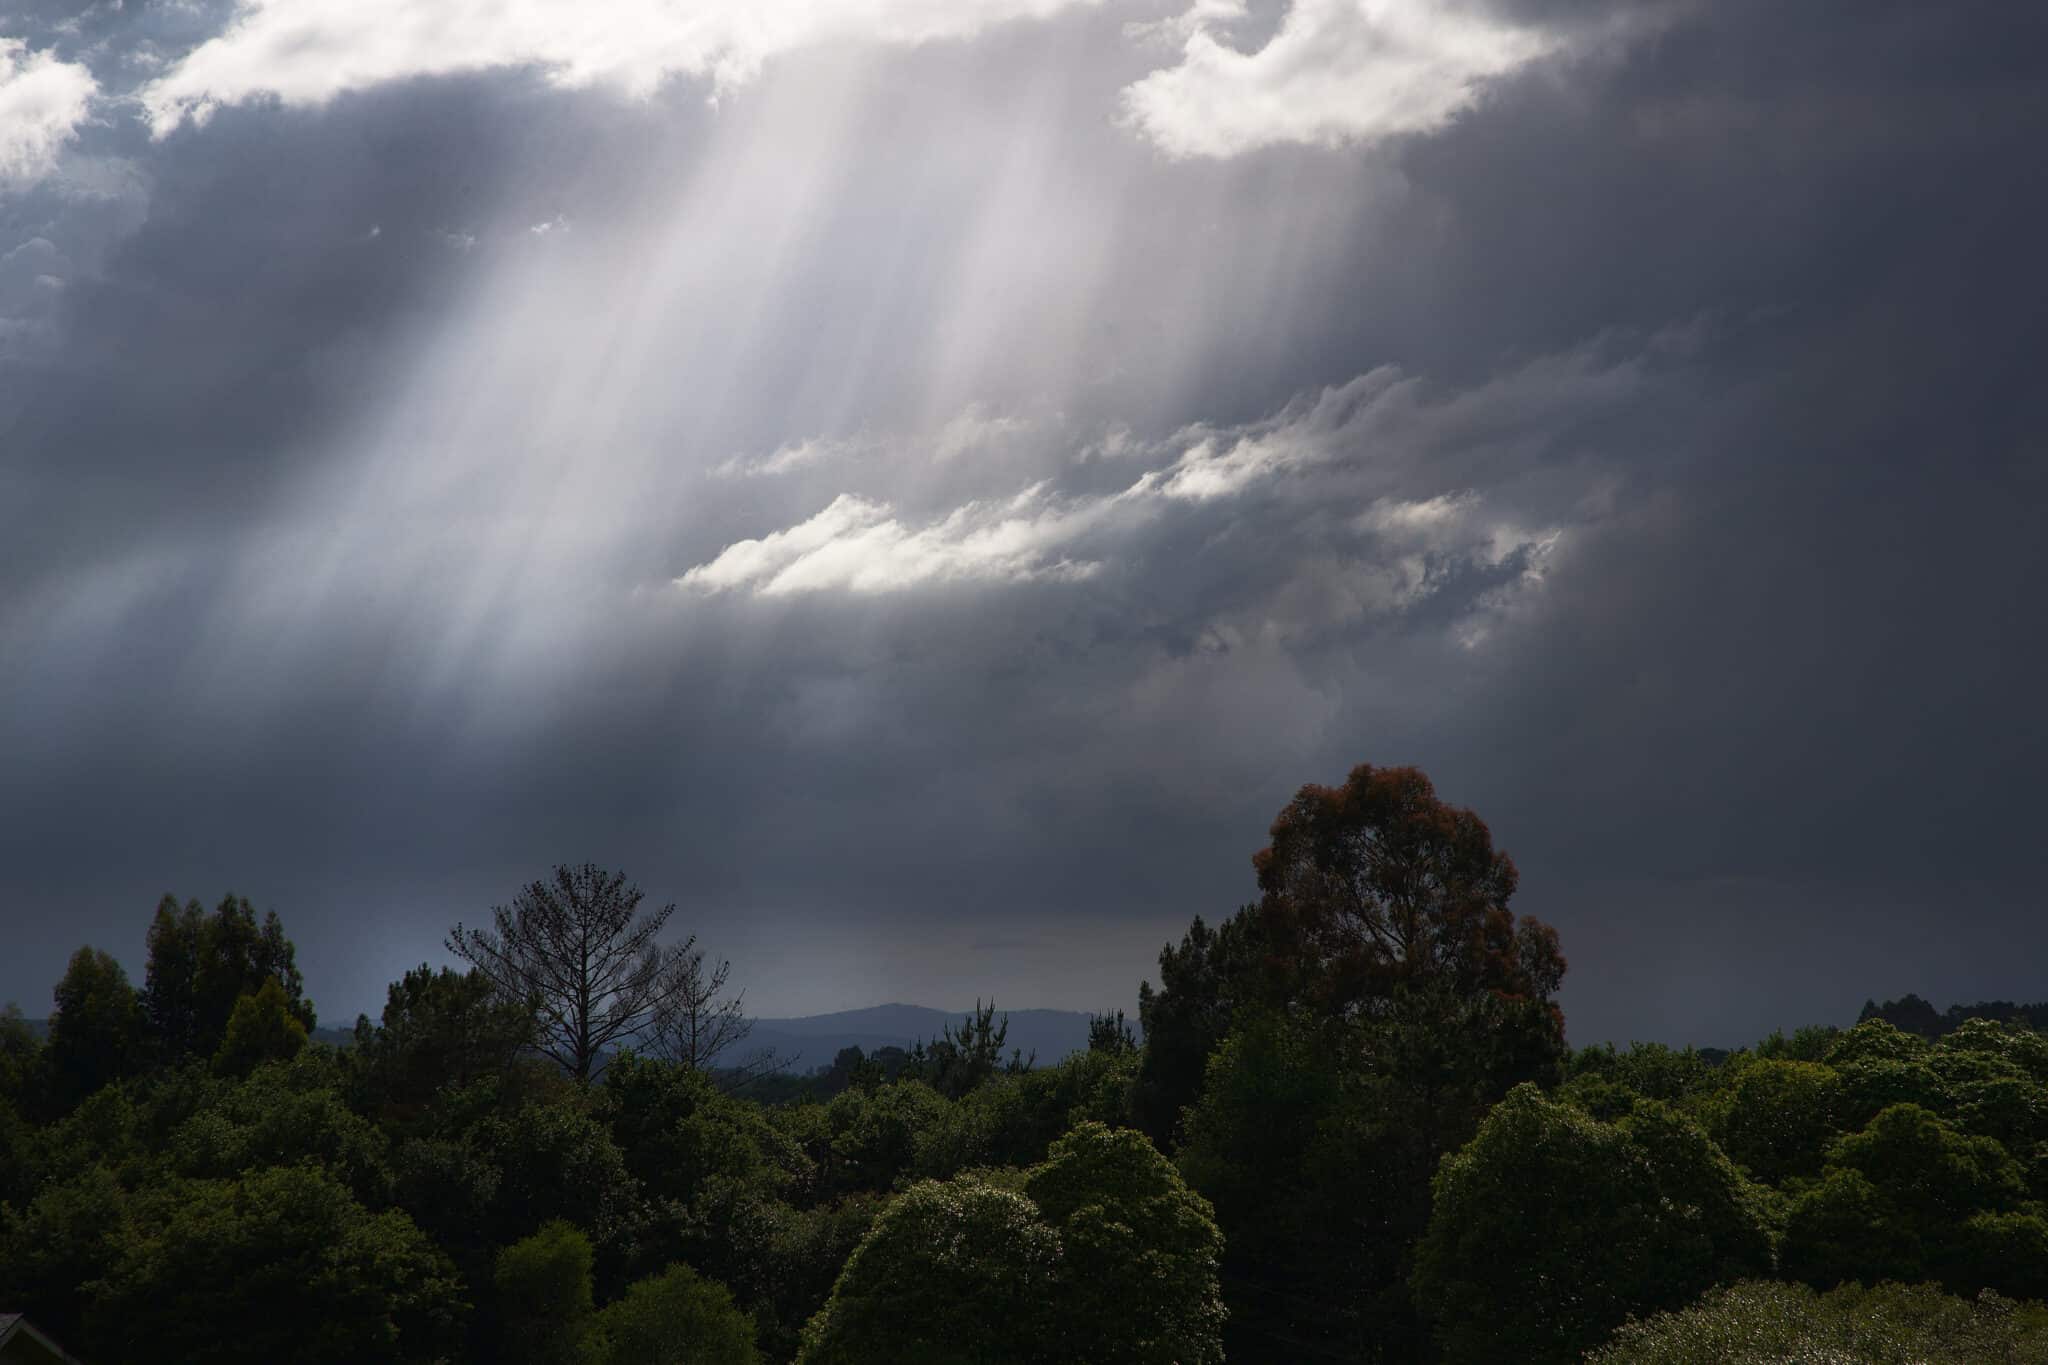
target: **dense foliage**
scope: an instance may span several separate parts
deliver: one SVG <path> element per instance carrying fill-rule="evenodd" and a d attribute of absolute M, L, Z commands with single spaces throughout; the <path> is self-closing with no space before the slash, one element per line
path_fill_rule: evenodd
<path fill-rule="evenodd" d="M 1262 897 L 1214 924 L 1197 917 L 1140 990 L 1139 1031 L 1113 1011 L 1097 1018 L 1087 1051 L 1043 1064 L 1014 1052 L 992 1003 L 913 1049 L 846 1050 L 807 1078 L 712 1061 L 741 1035 L 722 964 L 655 942 L 636 887 L 594 868 L 561 870 L 459 941 L 479 968 L 407 970 L 340 1047 L 323 1043 L 284 924 L 230 895 L 213 910 L 166 897 L 150 921 L 141 987 L 110 953 L 81 947 L 54 988 L 49 1028 L 0 1012 L 0 1300 L 92 1361 L 703 1362 L 1192 1365 L 1221 1361 L 1543 1362 L 2048 1361 L 2048 1039 L 2032 1027 L 2048 1010 L 1998 1003 L 1939 1012 L 1918 997 L 1868 1006 L 1853 1028 L 1811 1027 L 1730 1055 L 1651 1045 L 1567 1049 L 1555 996 L 1565 965 L 1552 931 L 1509 910 L 1517 873 L 1475 815 L 1442 802 L 1419 771 L 1360 767 L 1340 787 L 1307 787 L 1282 811 L 1256 864 Z"/>
<path fill-rule="evenodd" d="M 1695 1306 L 1626 1325 L 1606 1347 L 1587 1358 L 1595 1365 L 1784 1365 L 1788 1362 L 1866 1365 L 2048 1365 L 2048 1311 L 2038 1304 L 2020 1306 L 1988 1292 L 1974 1300 L 1958 1299 L 1929 1286 L 1845 1286 L 1820 1294 L 1798 1285 L 1747 1281 L 1710 1294 Z"/>

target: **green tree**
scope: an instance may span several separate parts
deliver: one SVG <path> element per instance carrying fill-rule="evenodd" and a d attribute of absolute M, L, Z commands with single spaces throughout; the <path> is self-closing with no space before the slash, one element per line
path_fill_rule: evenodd
<path fill-rule="evenodd" d="M 93 1164 L 73 1173 L 43 1182 L 25 1206 L 0 1205 L 0 1297 L 12 1311 L 22 1311 L 62 1341 L 84 1346 L 88 1339 L 85 1330 L 98 1284 L 113 1264 L 128 1234 L 128 1198 L 113 1171 L 103 1164 Z"/>
<path fill-rule="evenodd" d="M 1749 1281 L 1710 1293 L 1696 1304 L 1624 1324 L 1607 1345 L 1587 1358 L 1591 1365 L 1786 1365 L 1790 1362 L 1873 1365 L 2048 1365 L 2048 1310 L 2039 1305 L 2018 1305 L 1991 1294 L 1972 1301 L 1947 1296 L 1934 1287 L 1889 1284 L 1873 1289 L 1850 1285 L 1819 1295 L 1806 1286 Z"/>
<path fill-rule="evenodd" d="M 1869 1018 L 1838 1036 L 1823 1060 L 1839 1069 L 1867 1063 L 1923 1061 L 1933 1053 L 1932 1044 L 1923 1038 L 1903 1032 L 1881 1018 Z"/>
<path fill-rule="evenodd" d="M 1416 1258 L 1415 1296 L 1435 1320 L 1448 1362 L 1573 1362 L 1628 1317 L 1680 1306 L 1713 1285 L 1770 1270 L 1769 1238 L 1759 1199 L 1734 1167 L 1699 1130 L 1657 1102 L 1647 1100 L 1619 1122 L 1607 1125 L 1524 1084 L 1493 1110 L 1470 1143 L 1445 1159 L 1434 1183 L 1434 1210 Z"/>
<path fill-rule="evenodd" d="M 505 1248 L 498 1256 L 493 1277 L 502 1334 L 502 1358 L 517 1365 L 575 1365 L 582 1360 L 593 1325 L 592 1248 L 589 1239 L 573 1225 L 559 1220 L 546 1223 L 539 1231 Z"/>
<path fill-rule="evenodd" d="M 211 1094 L 160 1142 L 159 1152 L 177 1174 L 197 1178 L 234 1178 L 270 1166 L 318 1165 L 368 1207 L 388 1207 L 392 1196 L 389 1141 L 377 1126 L 351 1109 L 345 1099 L 343 1064 L 327 1051 L 304 1051 L 289 1061 L 264 1064 L 238 1083 L 211 1085 Z M 166 1104 L 160 1088 L 154 1124 L 161 1125 L 185 1104 Z"/>
<path fill-rule="evenodd" d="M 1140 1044 L 1122 1009 L 1112 1011 L 1105 1011 L 1099 1015 L 1091 1014 L 1089 1021 L 1088 1051 L 1115 1055 L 1136 1054 Z"/>
<path fill-rule="evenodd" d="M 872 1092 L 887 1080 L 882 1067 L 875 1059 L 868 1057 L 857 1044 L 839 1049 L 823 1078 L 821 1088 L 825 1096 L 835 1095 L 849 1088 Z"/>
<path fill-rule="evenodd" d="M 824 1106 L 827 1142 L 818 1162 L 821 1191 L 828 1195 L 860 1191 L 880 1193 L 891 1190 L 915 1169 L 921 1152 L 951 1115 L 946 1101 L 928 1085 L 916 1080 L 900 1080 L 868 1092 L 848 1089 Z"/>
<path fill-rule="evenodd" d="M 1776 1185 L 1791 1176 L 1818 1176 L 1830 1143 L 1839 1132 L 1849 1103 L 1845 1089 L 1835 1070 L 1822 1064 L 1787 1060 L 1748 1059 L 1731 1064 L 1727 1085 L 1707 1104 L 1708 1128 L 1725 1152 L 1756 1178 Z"/>
<path fill-rule="evenodd" d="M 1267 956 L 1262 924 L 1255 907 L 1244 907 L 1213 930 L 1197 915 L 1179 945 L 1166 944 L 1159 955 L 1160 985 L 1155 989 L 1149 981 L 1139 984 L 1139 1008 L 1144 1047 L 1132 1104 L 1140 1127 L 1162 1148 L 1178 1141 L 1183 1111 L 1198 1099 L 1209 1058 L 1228 1032 L 1238 1007 L 1266 997 L 1262 972 Z"/>
<path fill-rule="evenodd" d="M 985 1007 L 978 999 L 974 1010 L 962 1019 L 961 1026 L 943 1025 L 941 1038 L 918 1044 L 912 1051 L 904 1075 L 927 1082 L 943 1096 L 953 1100 L 968 1094 L 999 1073 L 1014 1074 L 1027 1070 L 1035 1059 L 1025 1059 L 1019 1050 L 1012 1049 L 1006 1062 L 1002 1054 L 1007 1040 L 1008 1016 L 996 1019 L 993 999 Z"/>
<path fill-rule="evenodd" d="M 395 1117 L 417 1117 L 444 1087 L 462 1088 L 509 1070 L 523 1049 L 531 1044 L 536 1029 L 533 1015 L 523 1002 L 504 999 L 486 976 L 476 971 L 434 970 L 423 964 L 390 985 L 379 1023 L 373 1026 L 366 1015 L 357 1018 L 354 1052 L 369 1103 Z"/>
<path fill-rule="evenodd" d="M 1999 1246 L 2009 1253 L 2025 1250 L 2030 1241 L 2026 1226 L 1979 1215 L 2033 1214 L 2023 1168 L 1994 1139 L 1965 1134 L 1919 1105 L 1901 1104 L 1881 1112 L 1864 1130 L 1836 1141 L 1822 1179 L 1795 1200 L 1789 1214 L 1782 1255 L 1784 1273 L 1822 1288 L 1850 1279 L 1866 1283 L 1939 1279 L 1958 1292 L 1973 1293 L 1986 1286 L 1985 1269 Z M 2011 1275 L 2032 1293 L 2048 1294 L 2048 1261 L 2011 1266 Z M 2010 1285 L 2006 1271 L 1996 1277 Z"/>
<path fill-rule="evenodd" d="M 737 1308 L 725 1286 L 702 1278 L 686 1264 L 675 1264 L 660 1274 L 635 1282 L 622 1298 L 606 1306 L 596 1317 L 593 1361 L 598 1365 L 756 1365 L 759 1359 L 752 1320 Z"/>
<path fill-rule="evenodd" d="M 1212 1055 L 1200 1101 L 1188 1113 L 1178 1164 L 1189 1184 L 1210 1200 L 1227 1238 L 1227 1257 L 1234 1276 L 1257 1280 L 1265 1298 L 1282 1297 L 1295 1328 L 1320 1337 L 1335 1330 L 1328 1321 L 1350 1315 L 1357 1286 L 1368 1278 L 1366 1217 L 1375 1212 L 1366 1187 L 1348 1180 L 1364 1174 L 1351 1157 L 1342 1115 L 1348 1104 L 1344 1079 L 1321 1031 L 1276 1013 L 1248 1017 Z"/>
<path fill-rule="evenodd" d="M 1715 1089 L 1722 1076 L 1695 1048 L 1675 1049 L 1662 1044 L 1634 1042 L 1623 1052 L 1609 1043 L 1578 1049 L 1570 1058 L 1567 1075 L 1572 1082 L 1593 1076 L 1619 1083 L 1638 1096 L 1679 1104 Z"/>
<path fill-rule="evenodd" d="M 259 921 L 249 901 L 229 894 L 209 916 L 195 900 L 181 907 L 168 895 L 159 904 L 148 933 L 148 961 L 143 1001 L 151 1036 L 167 1060 L 212 1056 L 218 1049 L 238 1000 L 259 991 L 267 978 L 278 981 L 290 1014 L 309 1033 L 317 1022 L 296 963 L 295 950 L 274 910 Z"/>
<path fill-rule="evenodd" d="M 586 1230 L 601 1253 L 608 1253 L 631 1236 L 642 1191 L 602 1121 L 575 1102 L 527 1104 L 482 1118 L 464 1134 L 469 1150 L 491 1174 L 489 1212 L 484 1228 L 491 1242 L 507 1243 L 551 1221 L 561 1220 Z"/>
<path fill-rule="evenodd" d="M 885 1200 L 878 1196 L 856 1195 L 801 1210 L 779 1202 L 759 1205 L 759 1217 L 749 1229 L 748 1262 L 743 1282 L 732 1285 L 735 1295 L 752 1316 L 762 1353 L 779 1362 L 796 1356 L 805 1324 L 823 1306 L 840 1272 L 881 1213 Z"/>
<path fill-rule="evenodd" d="M 63 1102 L 74 1103 L 112 1081 L 141 1069 L 142 1015 L 139 1000 L 118 960 L 98 949 L 83 946 L 74 953 L 54 992 L 55 1012 L 49 1025 L 48 1060 L 53 1085 Z"/>
<path fill-rule="evenodd" d="M 1032 1165 L 1045 1159 L 1052 1144 L 1076 1124 L 1090 1120 L 1120 1127 L 1129 1124 L 1129 1095 L 1136 1057 L 1128 1052 L 1094 1051 L 1074 1053 L 1052 1066 L 996 1077 L 945 1108 L 917 1138 L 916 1167 L 919 1174 L 943 1178 L 973 1167 Z"/>
<path fill-rule="evenodd" d="M 1843 1031 L 1832 1024 L 1799 1027 L 1789 1036 L 1779 1030 L 1759 1042 L 1754 1051 L 1756 1056 L 1770 1060 L 1824 1062 Z"/>
<path fill-rule="evenodd" d="M 176 1060 L 202 1052 L 209 1054 L 218 1044 L 218 1034 L 206 1040 L 199 991 L 199 964 L 206 914 L 196 899 L 180 906 L 175 897 L 167 894 L 159 901 L 147 934 L 147 961 L 143 1003 L 150 1033 L 158 1049 L 169 1059 Z M 224 1031 L 226 1019 L 223 1013 L 218 1026 Z"/>
<path fill-rule="evenodd" d="M 1033 1203 L 1023 1195 L 968 1178 L 948 1182 L 922 1181 L 891 1203 L 848 1260 L 827 1302 L 804 1331 L 800 1365 L 861 1365 L 884 1360 L 900 1365 L 1034 1365 L 1068 1358 L 1053 1350 L 1060 1252 L 1059 1235 L 1040 1221 Z"/>
<path fill-rule="evenodd" d="M 1218 1277 L 1223 1241 L 1206 1200 L 1188 1188 L 1174 1168 L 1140 1132 L 1088 1122 L 1052 1144 L 1049 1159 L 1031 1173 L 1025 1188 L 1044 1221 L 1059 1232 L 1061 1247 L 1058 1325 L 1068 1348 L 1067 1358 L 1109 1365 L 1210 1365 L 1223 1361 L 1221 1330 L 1225 1317 Z"/>
<path fill-rule="evenodd" d="M 2029 1153 L 2048 1138 L 2048 1040 L 2023 1024 L 2012 1024 L 1986 1019 L 1969 1019 L 1956 1026 L 1933 1050 L 1926 1062 L 1948 1104 L 1941 1113 L 1966 1131 L 1996 1139 L 2016 1156 Z"/>
<path fill-rule="evenodd" d="M 306 1167 L 278 1167 L 229 1181 L 171 1181 L 130 1200 L 131 1232 L 99 1285 L 86 1340 L 94 1354 L 144 1365 L 202 1360 L 230 1365 L 287 1360 L 315 1365 L 376 1360 L 429 1362 L 443 1358 L 455 1343 L 463 1307 L 453 1269 L 403 1212 L 370 1213 L 325 1173 Z"/>
<path fill-rule="evenodd" d="M 1960 1024 L 1942 1040 L 1937 1052 L 1941 1054 L 1980 1054 L 1998 1059 L 2030 1078 L 2037 1085 L 2048 1086 L 2048 1036 L 2023 1023 L 2005 1022 L 1986 1019 L 1970 1019 Z"/>
<path fill-rule="evenodd" d="M 38 1038 L 17 1002 L 9 1001 L 0 1012 L 0 1099 L 26 1112 L 36 1111 L 46 1078 L 46 1045 Z"/>
<path fill-rule="evenodd" d="M 607 1125 L 633 1176 L 649 1196 L 687 1204 L 712 1178 L 724 1178 L 778 1193 L 788 1167 L 803 1160 L 757 1106 L 726 1094 L 700 1069 L 627 1053 L 611 1064 L 597 1093 L 596 1117 Z"/>
<path fill-rule="evenodd" d="M 289 1060 L 307 1045 L 307 1031 L 292 1011 L 292 1002 L 274 976 L 266 979 L 257 990 L 238 999 L 228 1019 L 222 1042 L 213 1059 L 214 1070 L 223 1076 L 244 1077 L 262 1063 Z"/>

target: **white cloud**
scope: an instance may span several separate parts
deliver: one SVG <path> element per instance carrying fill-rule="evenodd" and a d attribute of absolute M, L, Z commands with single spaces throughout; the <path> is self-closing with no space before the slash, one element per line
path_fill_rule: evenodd
<path fill-rule="evenodd" d="M 1339 444 L 1356 445 L 1363 424 L 1413 402 L 1415 386 L 1394 367 L 1378 368 L 1343 385 L 1322 390 L 1311 402 L 1293 404 L 1268 421 L 1220 432 L 1201 427 L 1191 428 L 1181 436 L 1182 453 L 1169 467 L 1148 472 L 1138 483 L 1140 489 L 1184 502 L 1206 502 L 1239 494 L 1249 486 L 1332 457 Z"/>
<path fill-rule="evenodd" d="M 1426 535 L 1456 524 L 1477 500 L 1475 494 L 1467 492 L 1449 493 L 1414 501 L 1382 499 L 1375 502 L 1358 518 L 1361 528 L 1383 533 L 1404 533 Z"/>
<path fill-rule="evenodd" d="M 889 593 L 938 582 L 1012 582 L 1093 577 L 1149 530 L 1168 534 L 1208 505 L 1261 493 L 1287 499 L 1282 533 L 1290 538 L 1327 508 L 1359 508 L 1301 550 L 1304 576 L 1323 580 L 1295 593 L 1299 605 L 1278 612 L 1314 627 L 1316 617 L 1404 612 L 1457 583 L 1468 584 L 1466 643 L 1483 641 L 1488 625 L 1541 585 L 1544 562 L 1569 536 L 1569 522 L 1598 514 L 1583 496 L 1511 487 L 1526 459 L 1491 466 L 1488 456 L 1519 441 L 1549 441 L 1576 418 L 1631 398 L 1644 382 L 1639 359 L 1613 360 L 1599 344 L 1544 358 L 1466 392 L 1436 397 L 1416 379 L 1388 366 L 1289 404 L 1272 418 L 1234 428 L 1193 427 L 1147 448 L 1121 435 L 1120 446 L 1153 464 L 1118 492 L 1061 496 L 1041 481 L 1012 497 L 975 499 L 921 525 L 908 523 L 886 502 L 844 493 L 809 519 L 759 538 L 737 542 L 675 581 L 706 595 L 740 591 L 766 596 L 821 592 Z M 1494 486 L 1444 488 L 1444 471 L 1451 465 Z M 1566 469 L 1557 480 L 1580 493 L 1585 472 Z"/>
<path fill-rule="evenodd" d="M 164 136 L 188 118 L 203 120 L 216 108 L 268 95 L 297 106 L 320 105 L 343 93 L 395 80 L 508 67 L 537 66 L 563 87 L 607 86 L 644 98 L 673 76 L 706 76 L 722 92 L 750 80 L 771 57 L 799 48 L 837 42 L 917 43 L 967 37 L 1000 22 L 1048 15 L 1086 0 L 604 0 L 244 0 L 235 21 L 225 32 L 194 50 L 140 92 L 156 133 Z"/>
<path fill-rule="evenodd" d="M 933 453 L 941 461 L 951 460 L 972 452 L 982 450 L 1028 432 L 1033 425 L 1028 418 L 990 414 L 979 402 L 971 403 L 943 426 L 938 434 Z"/>
<path fill-rule="evenodd" d="M 783 445 L 767 455 L 751 458 L 734 456 L 713 467 L 710 473 L 721 478 L 743 477 L 747 478 L 777 476 L 851 457 L 872 448 L 874 443 L 864 438 L 837 440 L 815 435 Z"/>
<path fill-rule="evenodd" d="M 932 433 L 920 438 L 899 435 L 890 439 L 866 433 L 846 438 L 808 437 L 782 445 L 765 456 L 733 456 L 712 467 L 710 473 L 717 478 L 753 478 L 778 476 L 879 452 L 893 445 L 925 455 L 942 464 L 973 453 L 1000 452 L 1007 444 L 1036 430 L 1030 418 L 991 413 L 982 402 L 971 402 Z"/>
<path fill-rule="evenodd" d="M 30 52 L 21 40 L 0 38 L 0 186 L 33 182 L 54 170 L 59 155 L 86 117 L 98 85 L 85 66 L 59 61 L 52 51 Z"/>
<path fill-rule="evenodd" d="M 1132 83 L 1123 94 L 1126 121 L 1173 157 L 1227 157 L 1274 144 L 1339 145 L 1436 130 L 1473 105 L 1487 84 L 1557 47 L 1554 36 L 1437 0 L 1295 0 L 1275 34 L 1256 53 L 1239 52 L 1227 44 L 1221 31 L 1246 13 L 1242 0 L 1198 0 L 1186 13 L 1148 31 L 1182 37 L 1181 61 Z"/>
<path fill-rule="evenodd" d="M 845 494 L 803 523 L 761 538 L 732 544 L 708 563 L 690 569 L 677 581 L 681 586 L 711 592 L 745 588 L 765 596 L 836 590 L 874 595 L 948 580 L 1016 582 L 1047 578 L 1074 579 L 1089 576 L 1098 566 L 1064 556 L 1060 549 L 1105 510 L 1101 502 L 1062 506 L 1047 498 L 1040 484 L 1006 501 L 972 501 L 931 525 L 912 530 L 895 517 L 888 505 Z"/>

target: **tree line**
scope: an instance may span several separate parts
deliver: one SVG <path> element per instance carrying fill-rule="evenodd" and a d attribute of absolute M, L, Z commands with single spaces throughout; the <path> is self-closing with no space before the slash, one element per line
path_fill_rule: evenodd
<path fill-rule="evenodd" d="M 614 870 L 562 866 L 448 937 L 457 968 L 408 970 L 344 1048 L 311 1042 L 315 1016 L 282 922 L 232 895 L 211 910 L 166 898 L 151 921 L 141 988 L 108 953 L 82 947 L 58 984 L 46 1040 L 13 1009 L 0 1022 L 0 1308 L 20 1310 L 89 1361 L 870 1362 L 1481 1362 L 2048 1361 L 2048 1044 L 2022 1007 L 1933 1027 L 1901 1001 L 1721 1057 L 1652 1045 L 1571 1049 L 1555 997 L 1567 967 L 1554 931 L 1509 909 L 1518 873 L 1475 813 L 1445 803 L 1417 769 L 1358 767 L 1341 785 L 1303 787 L 1254 859 L 1259 899 L 1166 945 L 1133 1027 L 1118 1011 L 1095 1018 L 1087 1051 L 1043 1065 L 1010 1049 L 993 1003 L 914 1048 L 842 1052 L 820 1076 L 798 1080 L 746 1051 L 742 997 L 693 940 L 664 941 L 672 915 Z"/>

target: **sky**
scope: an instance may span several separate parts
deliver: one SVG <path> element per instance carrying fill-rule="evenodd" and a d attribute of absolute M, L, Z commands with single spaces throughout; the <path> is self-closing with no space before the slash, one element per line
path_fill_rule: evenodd
<path fill-rule="evenodd" d="M 0 994 L 35 1014 L 81 942 L 112 950 L 139 980 L 155 900 L 236 893 L 282 915 L 325 1023 L 379 1008 L 385 985 L 558 861 L 620 867 L 733 969 L 755 1013 L 801 1015 L 882 1002 L 1128 1009 L 1164 941 L 1255 898 L 1250 858 L 1291 793 L 1365 763 L 1419 765 L 1518 862 L 1517 908 L 1559 929 L 1571 1039 L 1739 1044 L 1780 1026 L 1851 1021 L 1866 997 L 2048 999 L 2043 587 L 2048 581 L 2048 9 L 1999 0 L 695 0 L 97 0 L 0 0 Z"/>

